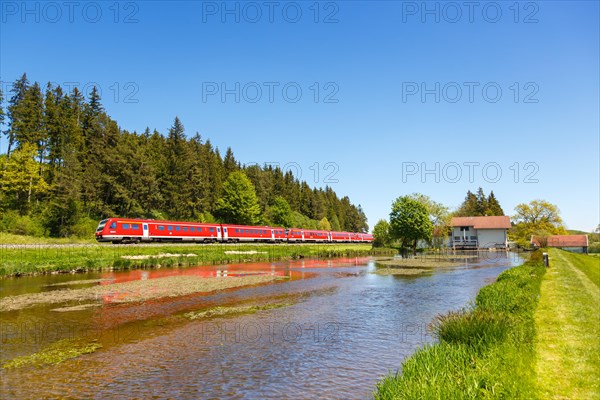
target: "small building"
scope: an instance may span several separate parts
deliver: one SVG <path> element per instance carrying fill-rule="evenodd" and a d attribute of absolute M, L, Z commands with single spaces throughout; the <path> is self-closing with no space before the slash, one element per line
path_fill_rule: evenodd
<path fill-rule="evenodd" d="M 451 221 L 452 233 L 450 240 L 450 246 L 454 249 L 491 249 L 489 248 L 503 249 L 507 249 L 507 230 L 511 228 L 511 224 L 509 216 L 478 216 L 476 217 L 453 217 Z"/>
<path fill-rule="evenodd" d="M 575 252 L 588 254 L 588 235 L 560 235 L 538 236 L 532 235 L 530 243 L 532 247 L 536 248 L 545 247 L 552 247 Z"/>

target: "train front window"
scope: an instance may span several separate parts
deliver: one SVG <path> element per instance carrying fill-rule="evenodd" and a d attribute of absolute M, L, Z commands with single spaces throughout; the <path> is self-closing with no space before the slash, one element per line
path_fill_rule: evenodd
<path fill-rule="evenodd" d="M 117 225 L 116 222 L 112 222 L 109 227 L 111 229 L 116 229 Z"/>
<path fill-rule="evenodd" d="M 102 231 L 102 230 L 106 224 L 107 220 L 101 220 L 96 230 L 96 232 L 98 232 Z"/>

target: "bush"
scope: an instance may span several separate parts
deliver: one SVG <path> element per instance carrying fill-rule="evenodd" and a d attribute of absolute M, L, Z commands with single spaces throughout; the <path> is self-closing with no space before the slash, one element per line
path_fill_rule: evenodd
<path fill-rule="evenodd" d="M 596 242 L 589 245 L 588 250 L 589 253 L 600 253 L 600 242 Z"/>
<path fill-rule="evenodd" d="M 98 225 L 99 221 L 96 220 L 89 217 L 81 217 L 78 221 L 71 229 L 71 234 L 76 237 L 89 239 L 94 237 L 95 231 Z"/>
<path fill-rule="evenodd" d="M 38 237 L 46 236 L 46 231 L 41 221 L 33 217 L 25 215 L 24 217 L 17 212 L 12 210 L 4 212 L 0 220 L 0 231 L 20 235 L 26 235 Z"/>

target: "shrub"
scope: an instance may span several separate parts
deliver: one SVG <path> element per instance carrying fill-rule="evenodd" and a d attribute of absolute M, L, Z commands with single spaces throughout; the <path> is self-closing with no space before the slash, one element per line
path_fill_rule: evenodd
<path fill-rule="evenodd" d="M 96 229 L 99 221 L 93 219 L 89 217 L 81 217 L 78 221 L 71 229 L 71 234 L 79 238 L 93 238 Z"/>
<path fill-rule="evenodd" d="M 4 212 L 0 220 L 0 231 L 20 235 L 26 235 L 40 237 L 45 236 L 46 232 L 42 222 L 33 217 L 25 215 L 25 216 L 19 214 L 18 212 L 12 210 Z"/>

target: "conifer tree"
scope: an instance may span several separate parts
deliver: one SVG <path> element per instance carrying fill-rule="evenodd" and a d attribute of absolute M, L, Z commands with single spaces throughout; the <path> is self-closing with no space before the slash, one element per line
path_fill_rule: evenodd
<path fill-rule="evenodd" d="M 487 200 L 487 210 L 486 215 L 496 216 L 500 216 L 504 215 L 504 212 L 493 192 L 492 190 Z"/>
<path fill-rule="evenodd" d="M 7 156 L 10 157 L 12 148 L 15 144 L 16 139 L 15 137 L 22 128 L 23 114 L 24 114 L 23 107 L 23 100 L 29 87 L 29 82 L 25 73 L 24 73 L 21 78 L 15 81 L 11 90 L 12 96 L 9 101 L 8 109 L 8 116 L 10 123 L 9 128 L 6 132 L 8 139 L 8 143 Z"/>

